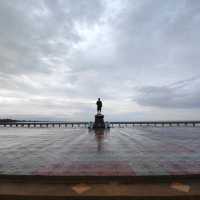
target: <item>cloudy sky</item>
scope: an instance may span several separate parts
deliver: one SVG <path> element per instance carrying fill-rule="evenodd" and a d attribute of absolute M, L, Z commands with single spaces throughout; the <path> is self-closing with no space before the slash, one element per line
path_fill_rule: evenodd
<path fill-rule="evenodd" d="M 92 120 L 96 109 L 95 101 L 99 97 L 103 98 L 103 112 L 107 120 L 151 120 L 200 119 L 200 0 L 194 0 L 55 0 L 0 0 L 0 118 L 9 117 L 23 119 L 55 119 L 78 120 Z"/>

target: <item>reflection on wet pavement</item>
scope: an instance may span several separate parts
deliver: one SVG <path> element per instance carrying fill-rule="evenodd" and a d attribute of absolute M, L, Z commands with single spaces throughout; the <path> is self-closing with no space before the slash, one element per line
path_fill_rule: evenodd
<path fill-rule="evenodd" d="M 127 176 L 144 175 L 200 174 L 200 155 L 199 151 L 200 145 L 200 129 L 197 127 L 139 127 L 135 128 L 114 128 L 109 131 L 100 130 L 94 131 L 89 131 L 83 128 L 18 128 L 0 128 L 0 174 L 30 174 L 53 175 L 91 175 L 102 176 L 106 175 L 117 176 L 129 175 Z"/>
<path fill-rule="evenodd" d="M 97 150 L 99 153 L 104 151 L 104 139 L 105 141 L 107 136 L 108 138 L 109 130 L 99 129 L 95 129 L 97 130 L 92 131 L 95 135 L 96 140 L 97 144 Z"/>

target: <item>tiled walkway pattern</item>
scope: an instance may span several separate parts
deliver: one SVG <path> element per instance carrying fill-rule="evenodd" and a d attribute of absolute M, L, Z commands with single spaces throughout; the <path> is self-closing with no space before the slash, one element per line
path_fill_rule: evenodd
<path fill-rule="evenodd" d="M 43 128 L 0 128 L 0 174 L 30 174 L 53 175 L 71 175 L 121 176 L 126 175 L 130 176 L 141 175 L 161 175 L 184 174 L 200 174 L 200 127 L 184 127 L 139 127 L 137 128 L 114 128 L 109 131 L 104 132 L 90 132 L 86 129 L 82 128 L 66 129 L 62 128 L 58 129 L 50 128 L 49 129 Z"/>

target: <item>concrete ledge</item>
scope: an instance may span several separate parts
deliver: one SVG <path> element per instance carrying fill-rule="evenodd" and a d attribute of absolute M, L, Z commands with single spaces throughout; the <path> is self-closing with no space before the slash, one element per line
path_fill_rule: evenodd
<path fill-rule="evenodd" d="M 31 181 L 41 182 L 66 183 L 77 183 L 81 182 L 88 183 L 105 183 L 113 181 L 116 181 L 121 183 L 125 183 L 152 182 L 157 182 L 180 181 L 185 181 L 189 180 L 194 181 L 200 181 L 200 174 L 195 174 L 189 175 L 191 174 L 179 175 L 157 175 L 137 176 L 54 176 L 48 175 L 50 176 L 38 175 L 12 175 L 0 174 L 0 182 L 4 181 L 15 182 L 33 182 Z"/>
<path fill-rule="evenodd" d="M 200 180 L 199 175 L 195 176 L 153 176 L 143 177 L 145 176 L 137 177 L 60 177 L 38 176 L 16 176 L 0 175 L 0 199 L 12 199 L 19 200 L 27 199 L 25 200 L 48 199 L 56 200 L 59 199 L 200 199 Z M 190 190 L 188 191 L 180 191 L 171 187 L 172 183 L 180 183 L 184 185 L 189 186 Z"/>

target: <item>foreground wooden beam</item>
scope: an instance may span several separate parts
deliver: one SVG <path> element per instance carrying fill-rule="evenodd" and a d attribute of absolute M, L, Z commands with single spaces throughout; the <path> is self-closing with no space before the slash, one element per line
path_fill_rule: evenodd
<path fill-rule="evenodd" d="M 27 177 L 19 176 L 0 176 L 0 199 L 19 200 L 42 200 L 46 199 L 50 200 L 83 199 L 171 199 L 200 199 L 200 181 L 199 177 L 176 176 L 172 177 L 165 177 L 161 176 L 153 177 L 137 177 L 133 178 L 127 177 L 61 177 L 55 177 L 25 176 Z"/>

